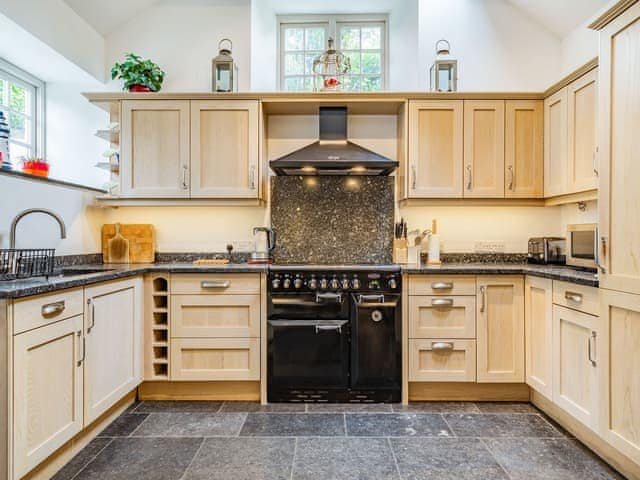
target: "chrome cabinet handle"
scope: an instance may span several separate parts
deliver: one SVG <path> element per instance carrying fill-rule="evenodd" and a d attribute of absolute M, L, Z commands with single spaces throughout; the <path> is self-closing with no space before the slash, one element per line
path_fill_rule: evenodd
<path fill-rule="evenodd" d="M 565 295 L 564 296 L 566 300 L 572 301 L 576 303 L 582 303 L 583 298 L 583 294 L 567 291 L 565 291 Z"/>
<path fill-rule="evenodd" d="M 412 165 L 412 190 L 414 190 L 416 189 L 417 179 L 417 168 L 415 163 L 413 164 Z"/>
<path fill-rule="evenodd" d="M 182 188 L 186 190 L 187 188 L 188 190 L 188 181 L 187 179 L 188 169 L 187 165 L 183 165 L 182 167 L 183 171 Z"/>
<path fill-rule="evenodd" d="M 593 350 L 595 350 L 595 342 L 597 334 L 595 331 L 592 331 L 591 334 L 588 339 L 588 359 L 591 364 L 594 368 L 597 364 L 597 363 L 595 359 L 592 355 L 593 354 Z M 592 348 L 592 344 L 593 342 L 594 346 Z"/>
<path fill-rule="evenodd" d="M 434 351 L 438 353 L 447 353 L 453 351 L 454 347 L 454 346 L 452 342 L 433 342 L 432 341 L 431 346 L 432 351 Z"/>
<path fill-rule="evenodd" d="M 468 177 L 467 190 L 471 190 L 472 188 L 472 169 L 471 165 L 467 165 L 466 168 L 468 173 Z"/>
<path fill-rule="evenodd" d="M 480 286 L 481 301 L 480 312 L 485 312 L 486 304 L 485 286 Z"/>
<path fill-rule="evenodd" d="M 452 307 L 455 301 L 451 298 L 435 298 L 431 300 L 431 305 L 435 307 Z"/>
<path fill-rule="evenodd" d="M 55 302 L 43 305 L 41 309 L 41 313 L 43 317 L 49 317 L 57 315 L 61 313 L 65 310 L 65 301 L 63 300 L 61 301 Z"/>
<path fill-rule="evenodd" d="M 449 290 L 453 288 L 453 282 L 433 282 L 430 287 L 434 290 Z"/>
<path fill-rule="evenodd" d="M 201 288 L 206 289 L 226 289 L 230 287 L 230 281 L 202 281 L 201 284 Z"/>
<path fill-rule="evenodd" d="M 317 325 L 316 324 L 315 329 L 316 334 L 317 334 L 322 331 L 337 331 L 338 333 L 342 333 L 342 325 Z"/>
<path fill-rule="evenodd" d="M 251 191 L 256 189 L 256 185 L 255 174 L 256 168 L 253 164 L 250 168 L 249 173 L 249 181 Z"/>
<path fill-rule="evenodd" d="M 597 157 L 599 150 L 597 146 L 593 154 L 593 171 L 596 176 L 599 177 L 599 174 L 597 162 Z"/>
<path fill-rule="evenodd" d="M 605 265 L 600 263 L 600 248 L 601 247 L 597 246 L 595 254 L 595 263 L 602 273 L 606 273 L 606 269 Z M 603 257 L 604 257 L 606 261 L 606 252 L 607 238 L 608 237 L 602 236 L 600 240 L 601 240 L 601 245 Z M 597 232 L 596 234 L 596 245 L 597 243 Z"/>
<path fill-rule="evenodd" d="M 509 182 L 508 189 L 512 191 L 514 186 L 514 170 L 512 165 L 510 165 L 509 164 L 508 169 L 510 175 L 510 179 Z"/>
<path fill-rule="evenodd" d="M 86 353 L 86 342 L 85 338 L 86 337 L 82 337 L 82 331 L 81 330 L 77 332 L 78 338 L 78 342 L 79 346 L 81 343 L 82 347 L 82 354 L 77 362 L 77 366 L 80 367 L 83 363 L 85 359 Z M 80 342 L 80 341 L 81 336 L 82 338 L 82 342 Z"/>
<path fill-rule="evenodd" d="M 92 301 L 92 299 L 87 299 L 87 305 L 90 306 L 89 315 L 89 320 L 90 322 L 88 327 L 87 328 L 87 334 L 89 334 L 94 327 L 95 325 L 95 305 Z"/>

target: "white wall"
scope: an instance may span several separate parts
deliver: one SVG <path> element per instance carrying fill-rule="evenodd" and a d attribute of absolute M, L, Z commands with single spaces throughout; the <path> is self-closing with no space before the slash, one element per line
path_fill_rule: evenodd
<path fill-rule="evenodd" d="M 145 10 L 106 36 L 106 68 L 110 69 L 115 62 L 121 62 L 127 52 L 132 52 L 153 60 L 167 73 L 162 90 L 173 91 L 211 91 L 211 61 L 218 53 L 218 42 L 223 38 L 230 38 L 233 42 L 233 56 L 239 67 L 239 89 L 246 92 L 250 87 L 250 73 L 251 13 L 249 0 L 164 0 Z M 107 87 L 112 90 L 120 90 L 122 81 L 111 81 Z"/>
<path fill-rule="evenodd" d="M 598 43 L 599 35 L 597 31 L 591 30 L 586 26 L 591 22 L 587 22 L 570 32 L 567 36 L 562 39 L 561 46 L 561 61 L 560 78 L 569 74 L 592 59 L 599 55 L 599 47 Z"/>

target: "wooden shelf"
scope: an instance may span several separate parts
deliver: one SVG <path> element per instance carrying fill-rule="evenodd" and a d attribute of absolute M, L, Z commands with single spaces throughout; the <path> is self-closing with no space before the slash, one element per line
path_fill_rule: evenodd
<path fill-rule="evenodd" d="M 120 130 L 97 130 L 94 135 L 97 137 L 107 141 L 113 144 L 119 145 L 120 139 Z"/>

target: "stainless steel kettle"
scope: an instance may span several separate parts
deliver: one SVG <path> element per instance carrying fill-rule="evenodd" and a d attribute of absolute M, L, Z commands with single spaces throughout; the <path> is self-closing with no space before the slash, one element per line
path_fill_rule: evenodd
<path fill-rule="evenodd" d="M 250 263 L 272 263 L 273 260 L 271 254 L 276 245 L 276 235 L 274 231 L 267 227 L 254 227 L 253 232 L 254 250 L 251 254 Z"/>

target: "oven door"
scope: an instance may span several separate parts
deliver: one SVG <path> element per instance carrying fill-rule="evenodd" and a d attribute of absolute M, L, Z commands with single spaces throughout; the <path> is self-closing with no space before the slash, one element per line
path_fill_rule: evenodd
<path fill-rule="evenodd" d="M 330 320 L 337 319 L 344 320 L 348 319 L 348 302 L 347 295 L 343 293 L 327 292 L 320 292 L 314 293 L 310 292 L 308 293 L 286 293 L 270 294 L 268 300 L 268 318 L 279 319 L 321 319 Z"/>
<path fill-rule="evenodd" d="M 277 392 L 286 392 L 298 389 L 347 389 L 349 380 L 349 320 L 325 320 L 269 319 L 268 324 L 268 394 L 271 401 L 278 401 L 274 395 Z"/>

